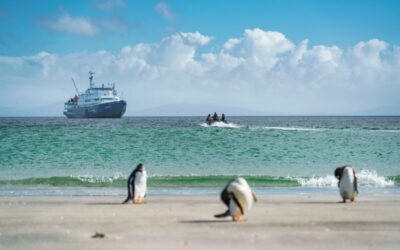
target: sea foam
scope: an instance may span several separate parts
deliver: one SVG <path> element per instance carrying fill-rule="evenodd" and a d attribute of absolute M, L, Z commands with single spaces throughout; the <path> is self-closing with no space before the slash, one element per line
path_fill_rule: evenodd
<path fill-rule="evenodd" d="M 356 174 L 360 186 L 373 187 L 382 187 L 393 186 L 395 185 L 393 181 L 388 179 L 383 176 L 379 176 L 375 170 L 369 170 L 363 169 Z M 336 187 L 339 181 L 332 175 L 328 175 L 324 177 L 319 177 L 315 176 L 311 177 L 290 177 L 297 181 L 301 186 L 306 187 Z"/>
<path fill-rule="evenodd" d="M 323 129 L 313 128 L 297 127 L 262 127 L 262 129 L 269 130 L 275 130 L 292 131 L 323 131 Z"/>
<path fill-rule="evenodd" d="M 212 127 L 229 128 L 238 128 L 242 127 L 234 123 L 215 122 L 213 124 L 209 125 L 206 123 L 199 124 L 201 125 L 199 126 L 206 127 Z"/>
<path fill-rule="evenodd" d="M 113 181 L 121 179 L 126 178 L 126 176 L 124 176 L 120 173 L 117 173 L 112 176 L 99 176 L 87 175 L 69 176 L 72 178 L 76 178 L 81 181 L 83 182 L 94 183 L 112 183 Z"/>

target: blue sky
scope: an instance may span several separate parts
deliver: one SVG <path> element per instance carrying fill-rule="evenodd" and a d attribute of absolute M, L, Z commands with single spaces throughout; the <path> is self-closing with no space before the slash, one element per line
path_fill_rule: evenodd
<path fill-rule="evenodd" d="M 316 114 L 387 113 L 400 109 L 399 92 L 400 38 L 400 1 L 374 1 L 370 0 L 344 1 L 291 0 L 269 1 L 195 1 L 173 0 L 159 1 L 99 0 L 77 1 L 22 1 L 0 0 L 0 83 L 5 91 L 0 96 L 0 115 L 18 114 L 57 115 L 62 107 L 62 100 L 66 99 L 73 93 L 68 79 L 74 75 L 81 83 L 81 90 L 86 87 L 87 69 L 96 70 L 99 81 L 115 81 L 130 105 L 127 113 L 133 115 L 142 110 L 154 110 L 163 106 L 176 107 L 180 105 L 238 107 L 255 114 Z M 35 99 L 35 95 L 28 95 L 25 91 L 35 91 L 38 87 L 45 92 L 45 98 Z M 30 107 L 26 106 L 24 100 L 31 100 Z M 346 98 L 338 104 L 337 99 Z"/>
<path fill-rule="evenodd" d="M 400 22 L 400 1 L 361 0 L 351 1 L 346 0 L 326 1 L 313 0 L 303 1 L 296 0 L 262 1 L 190 1 L 186 0 L 164 1 L 169 7 L 174 17 L 170 19 L 166 18 L 160 13 L 156 11 L 155 6 L 161 1 L 121 1 L 112 8 L 108 9 L 99 7 L 103 3 L 114 1 L 61 1 L 47 0 L 29 1 L 1 0 L 0 28 L 1 32 L 0 55 L 28 55 L 43 51 L 54 53 L 89 52 L 103 49 L 115 51 L 126 45 L 142 42 L 153 43 L 176 31 L 189 32 L 198 31 L 206 35 L 217 37 L 213 43 L 220 44 L 229 38 L 240 36 L 245 29 L 258 27 L 267 30 L 282 32 L 293 41 L 298 42 L 306 38 L 310 40 L 310 44 L 336 45 L 340 47 L 348 47 L 362 40 L 366 40 L 377 37 L 389 43 L 399 44 L 400 36 L 400 30 L 398 26 Z M 120 30 L 100 30 L 96 36 L 81 36 L 49 30 L 42 24 L 42 20 L 54 20 L 64 12 L 74 17 L 83 17 L 94 21 L 99 20 L 113 20 L 121 25 Z"/>

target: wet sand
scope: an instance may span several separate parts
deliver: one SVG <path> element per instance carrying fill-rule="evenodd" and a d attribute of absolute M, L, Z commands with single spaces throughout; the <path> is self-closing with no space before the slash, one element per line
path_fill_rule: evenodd
<path fill-rule="evenodd" d="M 355 204 L 338 204 L 339 196 L 319 194 L 315 195 L 260 195 L 259 199 L 244 221 L 234 223 L 229 219 L 214 219 L 213 214 L 222 212 L 226 209 L 217 196 L 149 196 L 145 205 L 119 204 L 125 197 L 0 197 L 0 249 L 208 249 L 374 249 L 397 249 L 400 245 L 400 196 L 390 195 L 360 197 Z M 105 234 L 105 238 L 91 238 L 96 232 Z"/>

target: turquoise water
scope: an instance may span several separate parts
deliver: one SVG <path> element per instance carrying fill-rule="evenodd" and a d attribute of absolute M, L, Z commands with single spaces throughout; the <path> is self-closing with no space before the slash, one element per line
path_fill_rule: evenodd
<path fill-rule="evenodd" d="M 230 177 L 238 175 L 247 176 L 254 187 L 324 187 L 337 185 L 332 173 L 337 166 L 345 164 L 352 164 L 358 173 L 362 185 L 379 187 L 399 185 L 400 165 L 400 117 L 228 117 L 229 125 L 219 124 L 211 127 L 204 124 L 205 117 L 125 117 L 121 119 L 103 119 L 71 120 L 64 118 L 0 118 L 0 187 L 15 187 L 23 185 L 36 186 L 121 187 L 125 186 L 126 177 L 137 163 L 143 162 L 150 176 L 149 185 L 156 187 L 184 187 L 211 188 L 223 186 Z"/>

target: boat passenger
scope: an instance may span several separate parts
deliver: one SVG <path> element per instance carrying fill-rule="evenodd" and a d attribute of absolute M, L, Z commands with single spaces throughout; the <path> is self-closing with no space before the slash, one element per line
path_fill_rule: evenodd
<path fill-rule="evenodd" d="M 215 121 L 219 121 L 219 118 L 216 112 L 214 112 L 213 119 Z"/>
<path fill-rule="evenodd" d="M 228 123 L 226 120 L 224 113 L 222 113 L 221 120 L 221 122 Z"/>
<path fill-rule="evenodd" d="M 208 125 L 211 125 L 213 121 L 213 119 L 211 115 L 212 114 L 208 114 L 206 121 Z"/>

